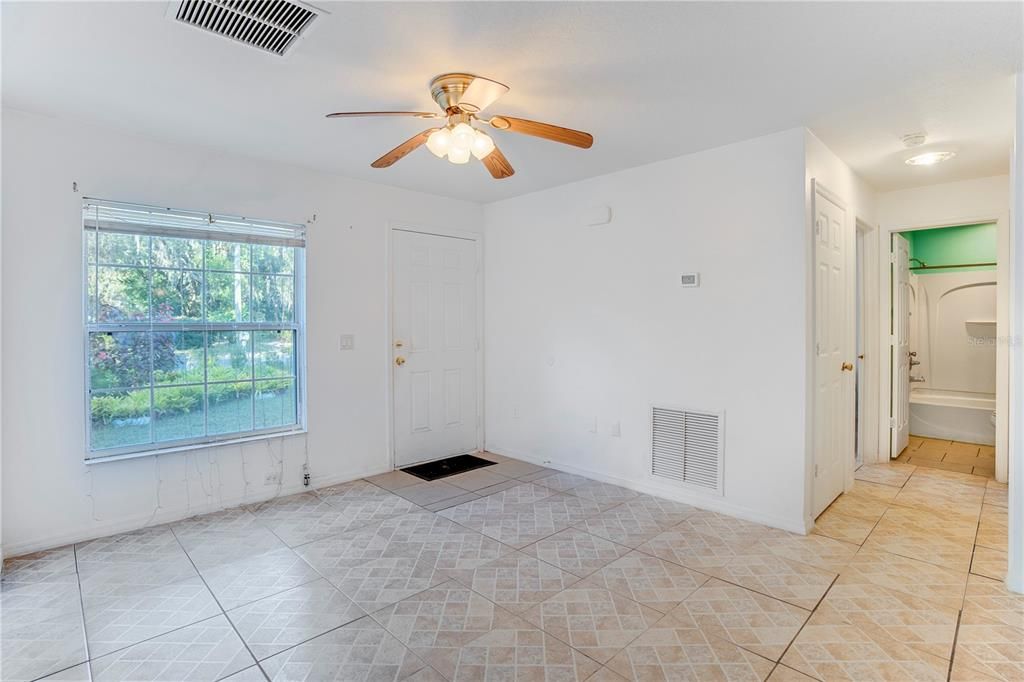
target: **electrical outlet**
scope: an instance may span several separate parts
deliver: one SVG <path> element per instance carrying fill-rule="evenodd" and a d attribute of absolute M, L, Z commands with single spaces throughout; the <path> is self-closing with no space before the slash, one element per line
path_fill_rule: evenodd
<path fill-rule="evenodd" d="M 355 343 L 353 334 L 344 334 L 340 336 L 339 343 L 339 349 L 343 351 L 354 350 L 354 343 Z"/>
<path fill-rule="evenodd" d="M 265 478 L 265 485 L 277 485 L 282 482 L 282 478 L 280 470 L 274 470 L 276 471 L 267 472 Z"/>

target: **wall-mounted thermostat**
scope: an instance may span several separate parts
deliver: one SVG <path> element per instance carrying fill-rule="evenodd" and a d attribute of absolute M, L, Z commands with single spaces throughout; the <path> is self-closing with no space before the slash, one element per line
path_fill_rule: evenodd
<path fill-rule="evenodd" d="M 687 273 L 681 275 L 681 285 L 684 287 L 700 287 L 700 277 L 699 273 Z"/>

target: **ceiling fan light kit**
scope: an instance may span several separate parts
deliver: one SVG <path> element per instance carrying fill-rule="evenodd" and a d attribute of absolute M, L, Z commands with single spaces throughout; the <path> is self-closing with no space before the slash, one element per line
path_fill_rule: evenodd
<path fill-rule="evenodd" d="M 427 119 L 446 118 L 445 127 L 428 129 L 414 136 L 372 163 L 373 168 L 384 168 L 390 166 L 423 144 L 433 154 L 455 164 L 466 164 L 472 156 L 481 161 L 495 179 L 510 177 L 515 172 L 491 137 L 473 126 L 474 121 L 502 130 L 538 137 L 586 149 L 593 145 L 593 137 L 588 133 L 539 122 L 505 116 L 494 116 L 489 119 L 481 119 L 477 115 L 509 90 L 507 86 L 492 80 L 463 73 L 449 73 L 435 77 L 430 83 L 431 95 L 444 113 L 383 111 L 373 112 L 340 112 L 328 114 L 327 118 L 343 118 L 365 116 L 409 116 Z"/>

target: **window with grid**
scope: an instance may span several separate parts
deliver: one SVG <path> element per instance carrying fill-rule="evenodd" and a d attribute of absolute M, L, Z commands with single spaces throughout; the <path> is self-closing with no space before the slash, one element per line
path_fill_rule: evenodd
<path fill-rule="evenodd" d="M 304 266 L 304 226 L 90 199 L 83 202 L 88 450 L 87 459 L 136 454 L 300 430 L 303 424 Z"/>

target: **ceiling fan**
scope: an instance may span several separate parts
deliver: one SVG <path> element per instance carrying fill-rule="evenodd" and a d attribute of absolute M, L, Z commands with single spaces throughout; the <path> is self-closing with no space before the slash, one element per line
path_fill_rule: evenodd
<path fill-rule="evenodd" d="M 365 112 L 340 112 L 328 114 L 326 118 L 341 118 L 371 116 L 409 116 L 426 119 L 447 119 L 446 125 L 424 130 L 385 154 L 370 165 L 375 168 L 389 167 L 423 144 L 435 155 L 457 164 L 467 163 L 471 156 L 479 159 L 495 179 L 507 178 L 514 174 L 514 170 L 489 135 L 472 125 L 474 121 L 502 130 L 534 136 L 586 149 L 593 145 L 593 137 L 589 133 L 525 119 L 498 115 L 482 119 L 479 114 L 510 89 L 506 86 L 490 79 L 463 73 L 449 73 L 437 76 L 430 83 L 431 95 L 444 113 L 391 111 Z"/>

